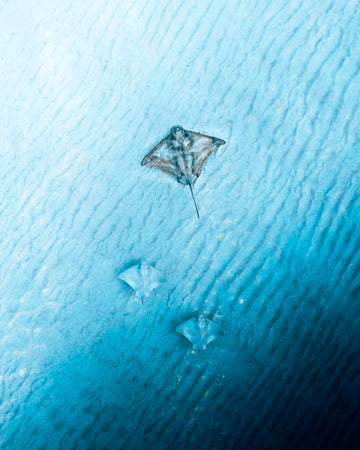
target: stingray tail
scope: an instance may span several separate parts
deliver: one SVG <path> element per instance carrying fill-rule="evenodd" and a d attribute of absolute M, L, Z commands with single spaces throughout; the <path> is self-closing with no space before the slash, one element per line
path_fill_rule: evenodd
<path fill-rule="evenodd" d="M 193 184 L 189 183 L 188 184 L 190 188 L 191 193 L 195 206 L 198 219 L 199 217 L 200 219 L 198 208 L 194 195 L 192 185 Z"/>

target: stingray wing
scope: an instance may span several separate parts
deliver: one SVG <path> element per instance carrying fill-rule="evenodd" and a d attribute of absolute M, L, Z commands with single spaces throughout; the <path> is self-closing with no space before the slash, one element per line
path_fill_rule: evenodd
<path fill-rule="evenodd" d="M 135 265 L 119 274 L 118 278 L 123 281 L 125 282 L 136 291 L 143 287 L 143 279 L 140 268 L 140 265 Z"/>
<path fill-rule="evenodd" d="M 224 145 L 226 142 L 220 139 L 199 133 L 189 131 L 185 131 L 192 143 L 188 150 L 188 151 L 192 156 L 193 160 L 192 167 L 192 172 L 197 178 L 201 173 L 203 167 L 212 153 L 216 152 L 216 151 L 220 145 Z"/>
<path fill-rule="evenodd" d="M 141 163 L 142 166 L 152 167 L 156 167 L 164 172 L 172 175 L 177 178 L 181 177 L 182 174 L 177 164 L 176 150 L 172 141 L 169 137 L 167 137 L 154 147 L 143 159 Z"/>
<path fill-rule="evenodd" d="M 203 330 L 201 337 L 201 343 L 204 350 L 208 344 L 217 338 L 218 334 L 220 333 L 220 329 L 219 325 L 208 319 L 206 319 L 206 325 L 204 329 Z"/>
<path fill-rule="evenodd" d="M 183 323 L 179 325 L 176 329 L 176 331 L 180 333 L 184 336 L 193 344 L 193 348 L 196 350 L 198 348 L 199 340 L 199 329 L 196 318 L 192 318 L 194 319 L 190 319 Z"/>
<path fill-rule="evenodd" d="M 153 290 L 159 286 L 164 279 L 163 274 L 158 270 L 150 265 L 146 263 L 142 263 L 141 268 L 142 275 L 144 282 L 144 286 L 145 296 L 149 296 L 152 291 Z"/>

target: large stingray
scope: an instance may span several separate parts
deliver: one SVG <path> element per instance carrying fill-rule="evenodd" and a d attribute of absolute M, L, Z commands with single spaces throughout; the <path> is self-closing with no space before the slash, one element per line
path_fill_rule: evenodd
<path fill-rule="evenodd" d="M 211 320 L 206 318 L 202 312 L 199 317 L 190 319 L 183 323 L 179 325 L 176 329 L 176 331 L 184 335 L 192 344 L 195 351 L 205 350 L 207 345 L 211 342 L 216 339 L 218 335 L 221 331 L 220 326 L 215 323 Z"/>
<path fill-rule="evenodd" d="M 210 155 L 216 151 L 218 147 L 225 144 L 224 140 L 198 133 L 186 130 L 179 126 L 174 126 L 171 130 L 169 135 L 153 148 L 143 159 L 141 163 L 142 166 L 155 167 L 176 177 L 178 182 L 189 186 L 196 210 L 197 215 L 199 219 L 199 212 L 193 191 L 193 187 L 197 179 L 200 175 L 203 167 Z"/>
<path fill-rule="evenodd" d="M 143 304 L 145 298 L 149 297 L 151 292 L 157 287 L 158 287 L 163 280 L 164 279 L 162 273 L 146 262 L 142 262 L 142 263 L 134 265 L 119 274 L 118 278 L 125 282 L 134 289 L 133 297 L 136 299 L 140 299 Z"/>

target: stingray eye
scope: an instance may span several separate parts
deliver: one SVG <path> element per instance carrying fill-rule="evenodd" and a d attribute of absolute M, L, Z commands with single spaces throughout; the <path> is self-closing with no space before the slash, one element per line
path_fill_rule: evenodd
<path fill-rule="evenodd" d="M 177 125 L 177 126 L 172 127 L 171 132 L 171 134 L 174 138 L 179 137 L 185 137 L 184 130 L 181 126 Z"/>

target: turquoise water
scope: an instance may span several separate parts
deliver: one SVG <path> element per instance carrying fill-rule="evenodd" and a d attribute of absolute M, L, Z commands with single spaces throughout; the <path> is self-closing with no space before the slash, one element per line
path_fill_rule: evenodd
<path fill-rule="evenodd" d="M 57 1 L 4 1 L 0 4 L 0 136 L 2 200 L 0 210 L 0 447 L 6 449 L 346 449 L 354 447 L 360 424 L 359 333 L 360 329 L 359 132 L 359 41 L 360 3 L 348 0 L 181 1 Z M 197 219 L 189 189 L 164 173 L 140 166 L 141 159 L 177 125 L 227 141 L 207 163 L 194 188 L 201 216 Z M 118 278 L 121 271 L 144 260 L 164 274 L 162 283 L 141 303 L 133 295 L 132 289 Z M 199 354 L 175 328 L 202 313 L 221 327 L 222 333 Z"/>

